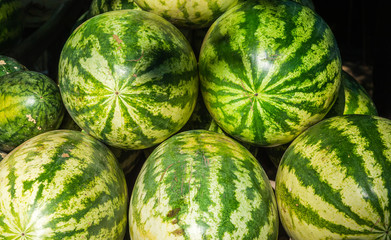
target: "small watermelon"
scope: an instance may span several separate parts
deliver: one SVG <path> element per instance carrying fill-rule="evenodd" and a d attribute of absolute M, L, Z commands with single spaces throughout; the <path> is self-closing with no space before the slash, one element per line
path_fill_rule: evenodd
<path fill-rule="evenodd" d="M 58 87 L 54 81 L 45 75 L 41 73 L 33 71 L 18 71 L 1 77 L 0 82 L 0 150 L 9 152 L 20 144 L 32 137 L 47 131 L 58 129 L 62 121 L 65 110 Z"/>

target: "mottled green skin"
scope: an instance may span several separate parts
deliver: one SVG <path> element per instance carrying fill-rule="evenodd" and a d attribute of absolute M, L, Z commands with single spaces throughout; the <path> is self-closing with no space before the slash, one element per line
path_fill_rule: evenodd
<path fill-rule="evenodd" d="M 74 31 L 67 41 L 61 53 L 59 64 L 59 85 L 64 103 L 72 118 L 83 130 L 111 146 L 127 149 L 139 149 L 151 147 L 161 142 L 179 130 L 189 118 L 195 106 L 198 92 L 198 78 L 197 63 L 193 52 L 188 42 L 180 32 L 171 23 L 156 15 L 148 12 L 136 10 L 119 10 L 101 14 L 91 18 Z"/>
<path fill-rule="evenodd" d="M 195 1 L 173 0 L 167 0 L 163 1 L 159 0 L 134 0 L 141 9 L 152 12 L 163 17 L 177 26 L 191 28 L 204 28 L 208 27 L 220 16 L 226 11 L 236 5 L 237 3 L 243 0 L 201 0 Z"/>
<path fill-rule="evenodd" d="M 129 219 L 130 235 L 133 240 L 196 239 L 277 239 L 278 231 L 278 216 L 274 194 L 265 172 L 250 152 L 240 144 L 225 135 L 204 130 L 193 130 L 174 135 L 156 148 L 145 162 L 137 178 L 131 197 L 129 212 Z"/>
<path fill-rule="evenodd" d="M 206 106 L 213 117 L 222 129 L 232 136 L 242 141 L 262 146 L 269 146 L 285 144 L 293 139 L 304 130 L 322 119 L 330 109 L 336 98 L 340 84 L 341 66 L 341 59 L 338 47 L 330 28 L 317 14 L 310 9 L 292 1 L 280 1 L 266 0 L 254 1 L 250 0 L 231 9 L 221 16 L 210 28 L 204 40 L 201 50 L 199 61 L 199 67 L 202 93 Z"/>
<path fill-rule="evenodd" d="M 11 73 L 14 72 L 27 70 L 26 67 L 19 62 L 15 59 L 14 58 L 2 55 L 0 55 L 0 77 Z"/>
<path fill-rule="evenodd" d="M 7 155 L 5 159 L 0 162 L 0 207 L 0 239 L 93 239 L 120 240 L 124 238 L 127 220 L 128 194 L 124 175 L 117 161 L 111 151 L 102 143 L 88 135 L 77 131 L 65 130 L 54 130 L 37 136 L 29 140 Z"/>
<path fill-rule="evenodd" d="M 8 48 L 15 45 L 19 37 L 21 36 L 23 28 L 23 9 L 24 5 L 22 0 L 0 0 L 0 54 L 7 52 L 9 50 Z"/>
<path fill-rule="evenodd" d="M 289 235 L 294 239 L 308 240 L 327 239 L 391 239 L 391 144 L 391 123 L 389 119 L 366 115 L 346 115 L 329 118 L 313 126 L 296 138 L 286 151 L 279 166 L 276 179 L 276 195 L 282 224 Z"/>
<path fill-rule="evenodd" d="M 342 76 L 341 78 L 342 82 L 336 101 L 326 117 L 338 116 L 342 115 L 353 114 L 378 115 L 375 105 L 371 98 L 365 89 L 350 75 L 346 72 L 342 70 Z"/>
<path fill-rule="evenodd" d="M 2 77 L 0 83 L 0 150 L 8 152 L 30 138 L 44 132 L 59 128 L 63 118 L 65 110 L 61 98 L 60 92 L 58 87 L 54 81 L 42 73 L 31 71 L 18 71 Z"/>
<path fill-rule="evenodd" d="M 134 9 L 141 10 L 141 8 L 133 1 L 135 0 L 93 0 L 90 7 L 89 12 L 90 10 L 91 17 L 103 13 L 110 11 L 120 10 L 127 9 Z"/>

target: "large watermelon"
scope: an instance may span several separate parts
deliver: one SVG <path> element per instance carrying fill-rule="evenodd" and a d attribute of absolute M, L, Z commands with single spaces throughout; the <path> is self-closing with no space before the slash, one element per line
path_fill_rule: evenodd
<path fill-rule="evenodd" d="M 151 147 L 167 138 L 179 130 L 189 118 L 194 108 L 198 92 L 198 79 L 197 62 L 193 52 L 188 42 L 176 27 L 167 21 L 152 13 L 136 10 L 119 10 L 104 13 L 91 18 L 74 31 L 67 41 L 61 53 L 59 64 L 59 85 L 64 103 L 71 116 L 80 127 L 88 133 L 112 146 L 128 149 L 138 149 Z"/>
<path fill-rule="evenodd" d="M 201 88 L 205 103 L 212 116 L 223 130 L 239 140 L 263 146 L 279 145 L 290 141 L 308 127 L 321 120 L 329 110 L 334 102 L 340 85 L 341 65 L 340 53 L 336 42 L 331 30 L 322 18 L 310 9 L 292 1 L 264 0 L 253 1 L 249 0 L 232 8 L 222 15 L 210 28 L 204 40 L 201 50 L 199 61 Z"/>
<path fill-rule="evenodd" d="M 103 144 L 89 135 L 77 131 L 65 130 L 54 130 L 37 136 L 26 142 L 10 153 L 0 164 L 0 239 L 103 239 L 107 240 L 114 239 L 122 240 L 125 234 L 127 219 L 127 210 L 128 194 L 124 175 L 111 151 Z"/>
<path fill-rule="evenodd" d="M 159 145 L 152 153 L 144 164 L 138 176 L 132 193 L 129 211 L 129 219 L 130 233 L 132 240 L 164 239 L 217 239 L 277 239 L 278 231 L 278 217 L 274 194 L 266 174 L 257 161 L 244 147 L 225 135 L 204 130 L 193 130 L 177 134 Z"/>
<path fill-rule="evenodd" d="M 279 166 L 276 178 L 276 195 L 282 224 L 292 239 L 308 240 L 327 239 L 391 239 L 391 233 L 391 127 L 391 123 L 389 119 L 366 115 L 345 115 L 327 119 L 313 126 L 296 138 L 286 151 Z"/>
<path fill-rule="evenodd" d="M 3 55 L 0 55 L 0 77 L 17 71 L 22 71 L 27 70 L 25 66 L 15 59 L 11 57 Z"/>
<path fill-rule="evenodd" d="M 44 132 L 59 128 L 63 118 L 65 110 L 61 98 L 60 92 L 58 87 L 54 81 L 42 73 L 31 71 L 18 71 L 5 75 L 0 78 L 0 150 L 8 152 L 30 138 Z"/>
<path fill-rule="evenodd" d="M 0 54 L 4 53 L 8 51 L 10 46 L 15 46 L 22 34 L 23 27 L 23 23 L 24 5 L 23 0 L 0 0 Z"/>
<path fill-rule="evenodd" d="M 144 10 L 152 12 L 161 16 L 178 26 L 184 27 L 197 28 L 201 28 L 208 27 L 222 14 L 242 0 L 200 0 L 196 1 L 182 0 L 171 0 L 167 1 L 157 0 L 135 0 L 138 6 Z"/>

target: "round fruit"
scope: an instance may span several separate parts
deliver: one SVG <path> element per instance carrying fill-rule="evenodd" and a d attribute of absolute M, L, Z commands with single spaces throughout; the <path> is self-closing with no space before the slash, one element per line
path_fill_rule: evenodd
<path fill-rule="evenodd" d="M 133 240 L 162 239 L 277 239 L 278 231 L 278 217 L 277 208 L 273 191 L 265 172 L 249 151 L 235 141 L 225 135 L 204 130 L 193 130 L 177 134 L 159 145 L 146 160 L 138 176 L 132 193 L 129 211 L 129 219 L 130 235 Z"/>
<path fill-rule="evenodd" d="M 294 140 L 284 154 L 278 169 L 276 180 L 276 195 L 282 224 L 292 239 L 310 240 L 343 239 L 390 239 L 391 235 L 391 210 L 391 121 L 387 119 L 368 115 L 347 115 L 329 118 L 311 127 Z"/>
<path fill-rule="evenodd" d="M 91 18 L 74 31 L 67 41 L 61 53 L 59 65 L 59 85 L 64 103 L 70 115 L 83 130 L 111 146 L 127 149 L 137 149 L 148 148 L 161 142 L 179 130 L 190 117 L 195 105 L 198 92 L 198 79 L 197 62 L 189 43 L 176 27 L 162 18 L 152 13 L 136 10 L 119 10 L 104 13 Z"/>
<path fill-rule="evenodd" d="M 60 92 L 58 87 L 54 81 L 42 73 L 31 71 L 18 71 L 3 76 L 0 80 L 0 150 L 8 152 L 30 138 L 47 131 L 58 129 L 62 121 L 65 110 L 61 98 Z"/>
<path fill-rule="evenodd" d="M 124 175 L 111 151 L 102 143 L 88 135 L 77 131 L 67 130 L 54 130 L 37 136 L 29 140 L 7 155 L 5 159 L 0 162 L 0 219 L 0 238 L 27 239 L 114 239 L 123 240 L 126 231 L 128 194 Z"/>
<path fill-rule="evenodd" d="M 222 15 L 210 28 L 205 38 L 201 49 L 199 61 L 201 88 L 205 104 L 213 117 L 223 130 L 232 136 L 242 141 L 262 146 L 280 145 L 290 141 L 307 128 L 322 119 L 330 109 L 336 98 L 340 84 L 341 66 L 341 59 L 338 47 L 331 30 L 321 17 L 310 9 L 292 1 L 263 0 L 253 1 L 249 0 L 232 8 Z"/>

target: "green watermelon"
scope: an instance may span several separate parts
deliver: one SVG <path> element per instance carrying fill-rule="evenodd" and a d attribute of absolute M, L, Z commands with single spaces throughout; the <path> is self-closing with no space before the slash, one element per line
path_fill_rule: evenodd
<path fill-rule="evenodd" d="M 197 62 L 193 52 L 188 42 L 178 29 L 162 18 L 152 13 L 136 10 L 120 10 L 103 13 L 88 20 L 72 33 L 63 48 L 59 62 L 59 85 L 65 106 L 73 119 L 83 130 L 111 146 L 133 150 L 151 147 L 161 142 L 182 128 L 190 117 L 196 102 L 198 91 L 198 77 Z"/>
<path fill-rule="evenodd" d="M 136 9 L 141 10 L 141 8 L 133 1 L 135 0 L 93 0 L 91 4 L 89 9 L 91 17 L 103 13 L 110 11 L 120 10 L 127 9 Z"/>
<path fill-rule="evenodd" d="M 315 7 L 312 0 L 291 0 L 294 1 L 303 5 L 304 6 L 308 7 L 313 10 L 315 10 Z"/>
<path fill-rule="evenodd" d="M 63 118 L 65 110 L 61 98 L 60 92 L 58 87 L 54 81 L 42 73 L 31 71 L 18 71 L 1 77 L 0 82 L 0 150 L 8 152 L 30 138 L 44 132 L 59 128 Z"/>
<path fill-rule="evenodd" d="M 307 128 L 322 119 L 331 108 L 336 98 L 340 84 L 341 66 L 341 57 L 336 41 L 331 30 L 323 19 L 312 10 L 292 1 L 265 0 L 253 1 L 249 0 L 232 8 L 225 13 L 212 25 L 207 34 L 202 45 L 199 60 L 199 68 L 202 94 L 206 105 L 209 111 L 221 128 L 236 139 L 261 146 L 271 146 L 284 144 L 290 141 Z"/>
<path fill-rule="evenodd" d="M 168 1 L 154 0 L 134 0 L 137 5 L 143 10 L 152 12 L 163 17 L 171 22 L 177 26 L 193 28 L 203 28 L 208 27 L 222 14 L 242 0 L 201 0 L 195 1 L 173 0 Z"/>
<path fill-rule="evenodd" d="M 391 172 L 391 120 L 379 117 L 366 115 L 346 115 L 326 119 L 308 129 L 295 139 L 286 151 L 279 166 L 276 178 L 276 195 L 282 224 L 292 239 L 308 240 L 327 239 L 391 239 Z"/>
<path fill-rule="evenodd" d="M 27 70 L 27 68 L 18 61 L 15 59 L 11 57 L 3 55 L 0 55 L 0 77 L 12 73 L 12 72 L 21 71 Z"/>
<path fill-rule="evenodd" d="M 264 171 L 255 158 L 244 147 L 225 135 L 204 130 L 192 130 L 177 134 L 162 143 L 153 151 L 144 164 L 137 178 L 131 197 L 129 212 L 129 223 L 131 240 L 166 239 L 277 239 L 278 231 L 278 216 L 274 194 L 269 181 Z"/>
<path fill-rule="evenodd" d="M 22 34 L 23 26 L 23 21 L 24 5 L 23 0 L 0 0 L 0 54 L 7 52 L 9 49 L 7 48 L 14 46 L 18 41 Z"/>
<path fill-rule="evenodd" d="M 117 161 L 111 151 L 103 144 L 91 136 L 77 131 L 67 130 L 54 130 L 39 135 L 27 141 L 11 152 L 0 163 L 0 239 L 88 239 L 123 240 L 127 224 L 128 193 L 124 175 Z"/>
<path fill-rule="evenodd" d="M 342 115 L 353 114 L 378 115 L 375 105 L 370 96 L 364 88 L 360 83 L 356 81 L 353 77 L 343 70 L 342 73 L 341 82 L 342 84 L 338 94 L 336 101 L 326 117 L 338 116 Z"/>

